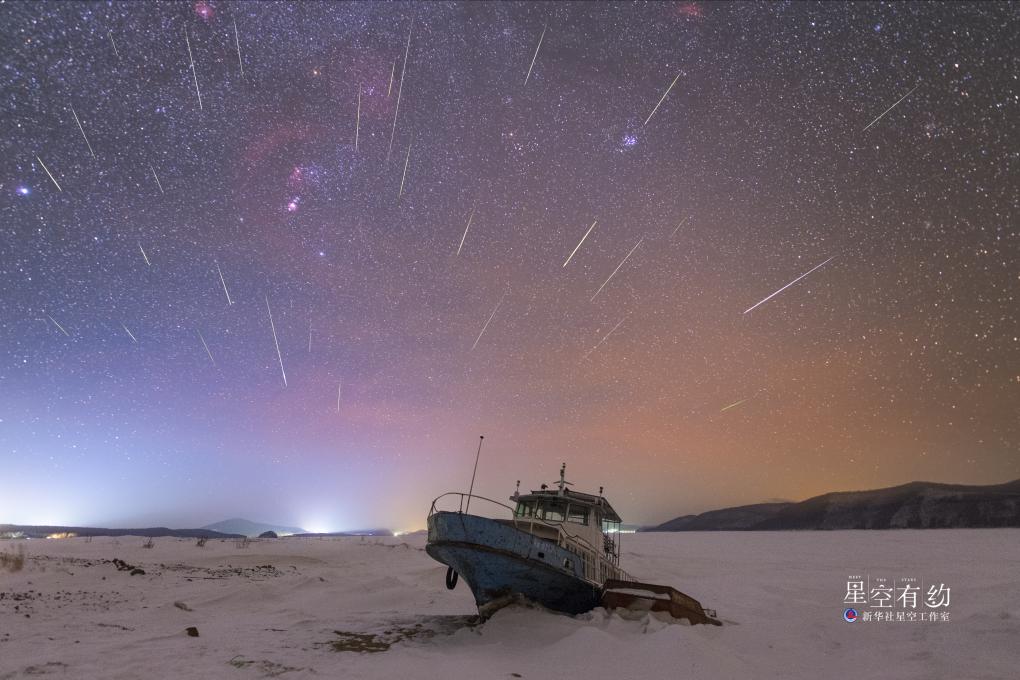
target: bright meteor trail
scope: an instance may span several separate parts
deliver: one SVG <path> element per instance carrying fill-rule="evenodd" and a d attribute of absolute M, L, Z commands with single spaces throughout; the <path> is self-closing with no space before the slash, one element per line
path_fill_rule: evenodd
<path fill-rule="evenodd" d="M 674 237 L 681 227 L 686 223 L 689 218 L 689 216 L 683 219 L 676 227 L 671 234 L 670 238 Z"/>
<path fill-rule="evenodd" d="M 47 316 L 53 323 L 65 336 L 70 337 L 69 333 L 51 316 L 47 314 Z"/>
<path fill-rule="evenodd" d="M 192 73 L 200 110 L 203 110 L 202 100 L 198 82 L 195 64 L 193 57 L 188 34 L 187 29 L 185 29 L 185 33 L 187 48 L 189 56 L 190 66 Z"/>
<path fill-rule="evenodd" d="M 757 303 L 743 312 L 743 314 L 746 314 L 791 286 L 807 276 L 811 273 L 823 266 L 836 257 L 835 255 L 834 255 L 792 281 Z"/>
<path fill-rule="evenodd" d="M 62 192 L 62 189 L 57 181 L 52 174 L 41 160 L 37 154 L 36 158 L 40 165 L 60 192 Z"/>
<path fill-rule="evenodd" d="M 646 120 L 642 125 L 647 125 L 647 124 L 666 98 L 671 90 L 678 80 L 682 72 L 678 72 L 677 76 L 674 79 L 652 111 Z"/>
<path fill-rule="evenodd" d="M 612 273 L 589 300 L 593 301 L 601 291 L 616 274 L 641 243 L 643 241 L 643 237 L 638 242 L 623 259 Z"/>
<path fill-rule="evenodd" d="M 413 26 L 413 19 L 412 19 L 409 30 L 405 51 L 404 59 L 402 67 L 400 82 L 398 88 L 398 93 L 389 143 L 389 148 L 387 154 L 387 162 L 392 151 L 393 142 L 395 133 L 395 129 L 400 106 L 402 91 L 402 87 L 405 79 L 406 69 Z"/>
<path fill-rule="evenodd" d="M 93 158 L 97 157 L 96 156 L 86 135 L 82 125 L 72 105 L 70 109 L 80 130 L 83 137 Z"/>
<path fill-rule="evenodd" d="M 920 85 L 920 83 L 917 85 L 899 99 L 891 106 L 882 113 L 877 117 L 862 130 L 862 132 L 868 129 L 877 122 L 900 103 L 916 90 Z"/>
<path fill-rule="evenodd" d="M 268 300 L 268 296 L 266 296 L 267 309 L 274 339 L 274 342 L 278 356 L 282 376 L 285 387 L 287 386 L 287 380 L 282 359 L 282 355 L 279 347 L 278 340 Z"/>
<path fill-rule="evenodd" d="M 165 194 L 164 190 L 153 166 L 150 163 L 150 169 L 155 179 L 157 186 L 162 194 Z"/>
<path fill-rule="evenodd" d="M 563 264 L 562 266 L 565 267 L 570 261 L 579 249 L 588 236 L 597 224 L 597 220 L 595 220 L 586 232 L 582 238 Z"/>
<path fill-rule="evenodd" d="M 751 398 L 745 398 L 726 406 L 720 410 L 720 413 L 724 412 L 728 410 L 736 407 L 748 401 Z"/>
<path fill-rule="evenodd" d="M 359 151 L 358 150 L 358 146 L 360 129 L 360 119 L 362 86 L 359 82 L 359 87 L 357 101 L 356 124 L 356 131 L 354 144 L 355 152 Z"/>
<path fill-rule="evenodd" d="M 242 77 L 244 76 L 243 65 L 239 43 L 238 31 L 237 29 L 236 20 L 234 20 L 233 25 L 235 36 L 235 45 L 236 45 L 239 64 L 240 70 L 240 74 Z"/>
<path fill-rule="evenodd" d="M 472 352 L 475 349 L 488 326 L 494 317 L 509 291 L 510 290 L 506 290 L 485 323 L 471 348 Z"/>
<path fill-rule="evenodd" d="M 524 83 L 526 86 L 529 79 L 536 61 L 547 27 L 547 23 L 543 28 L 543 30 L 541 34 L 531 63 L 528 70 Z"/>
<path fill-rule="evenodd" d="M 228 306 L 233 304 L 231 299 L 220 267 L 217 262 L 216 266 L 218 274 L 225 293 L 228 304 Z"/>
<path fill-rule="evenodd" d="M 464 243 L 474 217 L 477 206 L 477 203 L 473 208 L 471 213 L 461 240 L 456 253 L 459 256 L 463 247 Z"/>
<path fill-rule="evenodd" d="M 203 336 L 202 335 L 200 330 L 198 330 L 197 333 L 214 367 L 216 366 L 215 361 L 207 344 Z"/>

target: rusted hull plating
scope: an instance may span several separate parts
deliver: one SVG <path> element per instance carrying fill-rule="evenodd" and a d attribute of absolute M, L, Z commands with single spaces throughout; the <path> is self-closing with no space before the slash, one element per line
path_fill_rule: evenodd
<path fill-rule="evenodd" d="M 430 556 L 455 570 L 471 589 L 480 612 L 484 617 L 501 606 L 522 597 L 556 611 L 573 614 L 589 611 L 600 604 L 601 589 L 582 578 L 581 564 L 577 556 L 552 542 L 491 519 L 455 512 L 437 512 L 428 519 L 429 539 L 426 549 Z"/>

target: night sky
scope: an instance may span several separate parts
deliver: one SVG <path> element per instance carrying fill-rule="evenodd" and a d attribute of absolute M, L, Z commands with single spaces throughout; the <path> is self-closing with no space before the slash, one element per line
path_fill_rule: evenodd
<path fill-rule="evenodd" d="M 421 528 L 433 496 L 468 487 L 479 434 L 486 435 L 475 492 L 497 499 L 556 479 L 561 461 L 578 490 L 605 490 L 628 523 L 648 523 L 728 505 L 925 480 L 990 484 L 1020 477 L 1020 5 L 1003 3 L 531 4 L 494 3 L 4 3 L 0 15 L 0 522 L 194 526 L 236 515 L 323 530 Z"/>

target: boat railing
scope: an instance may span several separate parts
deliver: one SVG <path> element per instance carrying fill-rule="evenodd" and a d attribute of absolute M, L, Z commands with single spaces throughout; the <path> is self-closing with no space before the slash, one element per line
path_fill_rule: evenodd
<path fill-rule="evenodd" d="M 459 501 L 457 513 L 466 513 L 473 499 L 498 506 L 509 512 L 512 525 L 516 528 L 541 538 L 535 531 L 536 525 L 553 530 L 556 534 L 555 543 L 560 547 L 578 556 L 581 560 L 583 574 L 585 579 L 600 585 L 609 579 L 633 580 L 629 573 L 620 568 L 617 561 L 609 559 L 582 537 L 567 533 L 560 523 L 548 522 L 536 517 L 521 517 L 516 514 L 514 508 L 501 502 L 477 495 L 458 492 L 449 492 L 436 498 L 430 507 L 429 517 L 440 511 L 436 505 L 441 499 L 451 496 L 457 496 Z"/>
<path fill-rule="evenodd" d="M 436 498 L 433 502 L 429 514 L 429 518 L 438 511 L 437 504 L 440 500 L 449 496 L 455 496 L 459 497 L 459 501 L 458 512 L 463 513 L 470 507 L 471 500 L 478 500 L 499 506 L 509 511 L 512 517 L 514 513 L 514 508 L 501 502 L 477 495 L 458 492 L 448 492 Z"/>

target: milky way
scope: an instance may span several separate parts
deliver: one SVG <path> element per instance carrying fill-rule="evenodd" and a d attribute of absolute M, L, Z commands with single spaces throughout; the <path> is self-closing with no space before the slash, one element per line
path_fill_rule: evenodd
<path fill-rule="evenodd" d="M 477 436 L 486 436 L 475 492 L 502 500 L 514 487 L 552 481 L 562 461 L 579 489 L 603 486 L 628 522 L 648 522 L 728 504 L 926 480 L 993 484 L 1020 476 L 1019 192 L 1020 17 L 1014 4 L 602 3 L 129 3 L 7 3 L 0 7 L 0 210 L 0 402 L 1 522 L 199 525 L 235 514 L 317 529 L 421 527 L 432 496 L 467 486 Z M 833 260 L 747 315 L 744 310 L 830 256 Z"/>

